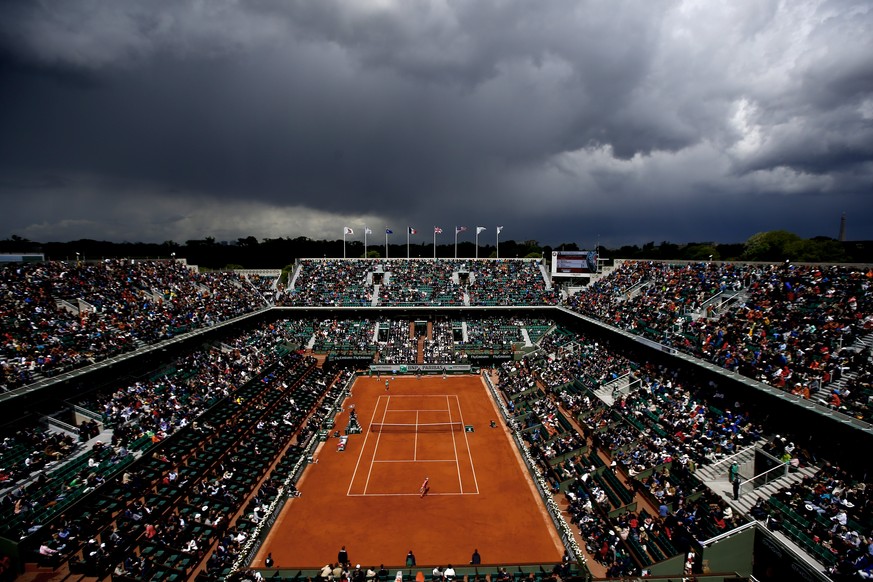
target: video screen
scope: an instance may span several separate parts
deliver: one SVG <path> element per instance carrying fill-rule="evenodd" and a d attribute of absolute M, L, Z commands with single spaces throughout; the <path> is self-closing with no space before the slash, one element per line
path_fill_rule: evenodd
<path fill-rule="evenodd" d="M 598 272 L 598 256 L 596 251 L 552 251 L 552 265 L 551 272 L 553 276 L 579 276 Z"/>

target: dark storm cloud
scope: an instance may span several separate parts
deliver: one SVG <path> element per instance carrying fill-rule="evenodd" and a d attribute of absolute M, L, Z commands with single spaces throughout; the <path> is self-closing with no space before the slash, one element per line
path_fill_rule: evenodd
<path fill-rule="evenodd" d="M 841 212 L 847 212 L 854 238 L 873 238 L 873 63 L 873 13 L 867 1 L 737 2 L 723 5 L 695 2 L 396 2 L 388 0 L 365 2 L 144 2 L 66 0 L 62 2 L 5 2 L 0 10 L 0 192 L 10 209 L 0 217 L 0 232 L 44 240 L 77 237 L 156 240 L 240 236 L 339 236 L 342 226 L 403 229 L 408 223 L 429 236 L 433 224 L 442 226 L 448 243 L 454 224 L 505 224 L 505 238 L 575 241 L 705 240 L 740 241 L 759 230 L 785 228 L 806 236 L 834 233 Z"/>

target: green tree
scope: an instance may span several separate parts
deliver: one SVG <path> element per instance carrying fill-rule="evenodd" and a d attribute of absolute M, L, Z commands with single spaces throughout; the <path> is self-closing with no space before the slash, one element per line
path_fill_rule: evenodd
<path fill-rule="evenodd" d="M 680 256 L 679 247 L 677 244 L 666 241 L 662 241 L 658 247 L 658 253 L 662 259 L 675 259 Z"/>
<path fill-rule="evenodd" d="M 719 252 L 716 247 L 710 244 L 692 244 L 685 247 L 681 255 L 683 259 L 705 261 L 710 259 L 715 260 L 720 260 Z"/>
<path fill-rule="evenodd" d="M 785 247 L 786 258 L 800 262 L 826 262 L 831 263 L 845 261 L 845 256 L 844 247 L 839 242 L 834 240 L 807 239 L 791 242 Z"/>
<path fill-rule="evenodd" d="M 802 239 L 796 234 L 783 230 L 761 232 L 753 235 L 746 241 L 742 258 L 746 260 L 765 261 L 800 260 L 794 256 L 790 256 L 790 245 L 799 243 Z"/>

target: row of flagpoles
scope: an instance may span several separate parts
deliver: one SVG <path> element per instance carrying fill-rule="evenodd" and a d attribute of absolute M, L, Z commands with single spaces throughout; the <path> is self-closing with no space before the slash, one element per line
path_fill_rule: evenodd
<path fill-rule="evenodd" d="M 455 226 L 454 251 L 454 258 L 457 260 L 458 234 L 468 230 L 466 226 Z M 343 257 L 346 258 L 346 236 L 354 235 L 354 229 L 350 227 L 344 227 L 343 232 Z M 487 227 L 477 225 L 475 233 L 475 242 L 476 254 L 475 258 L 478 258 L 478 245 L 479 235 L 483 232 L 487 230 Z M 410 236 L 419 233 L 414 227 L 407 227 L 407 258 L 410 258 Z M 434 225 L 433 234 L 434 259 L 436 256 L 436 236 L 443 233 L 443 228 Z M 364 226 L 364 257 L 367 257 L 367 236 L 373 234 L 371 228 Z M 499 238 L 504 226 L 496 226 L 496 253 L 498 259 L 499 257 Z M 394 234 L 390 228 L 385 228 L 385 258 L 388 258 L 388 236 Z"/>

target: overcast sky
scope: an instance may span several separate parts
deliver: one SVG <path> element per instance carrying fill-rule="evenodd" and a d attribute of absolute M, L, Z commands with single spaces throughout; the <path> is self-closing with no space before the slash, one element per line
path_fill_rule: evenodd
<path fill-rule="evenodd" d="M 741 242 L 758 231 L 786 229 L 803 236 L 837 236 L 841 212 L 846 212 L 848 239 L 873 239 L 873 7 L 871 0 L 678 0 L 674 1 L 388 0 L 3 0 L 0 9 L 0 239 L 14 234 L 42 241 L 84 238 L 157 242 L 197 238 L 284 237 L 340 238 L 348 225 L 359 239 L 366 224 L 380 237 L 387 225 L 403 243 L 408 225 L 429 241 L 435 225 L 444 228 L 438 242 L 451 243 L 454 226 L 488 227 L 480 240 L 493 241 L 496 224 L 504 225 L 501 239 L 536 239 L 545 244 L 640 244 L 651 240 Z"/>

